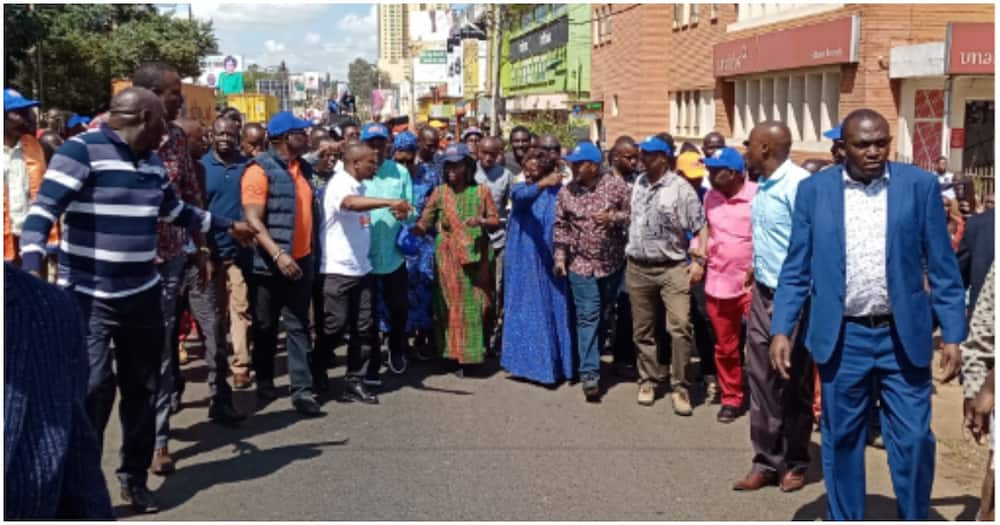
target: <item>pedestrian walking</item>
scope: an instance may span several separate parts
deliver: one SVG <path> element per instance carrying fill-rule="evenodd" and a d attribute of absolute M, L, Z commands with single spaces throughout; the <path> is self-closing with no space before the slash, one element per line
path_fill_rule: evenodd
<path fill-rule="evenodd" d="M 657 387 L 669 378 L 673 410 L 677 415 L 690 416 L 693 410 L 689 394 L 690 378 L 689 366 L 692 338 L 690 286 L 704 278 L 704 254 L 693 255 L 688 264 L 689 240 L 686 232 L 693 232 L 699 239 L 698 246 L 705 246 L 707 241 L 704 212 L 693 187 L 673 170 L 674 149 L 659 136 L 650 136 L 639 145 L 646 172 L 638 177 L 631 195 L 631 215 L 626 252 L 628 259 L 626 278 L 632 309 L 634 341 L 639 351 L 639 384 L 637 402 L 648 407 L 654 403 Z M 666 330 L 670 338 L 671 363 L 669 369 L 658 362 L 656 319 L 665 310 Z"/>
<path fill-rule="evenodd" d="M 810 460 L 808 449 L 812 427 L 811 407 L 813 396 L 812 360 L 802 347 L 798 329 L 788 333 L 795 346 L 793 366 L 788 378 L 783 378 L 771 367 L 768 349 L 771 342 L 771 310 L 779 273 L 787 255 L 798 186 L 810 174 L 790 160 L 791 136 L 787 126 L 779 122 L 769 121 L 754 127 L 746 144 L 746 158 L 748 170 L 759 175 L 757 192 L 751 205 L 752 215 L 753 267 L 747 278 L 752 284 L 750 315 L 747 327 L 747 348 L 746 363 L 750 402 L 750 438 L 754 452 L 751 471 L 734 485 L 734 490 L 757 490 L 769 485 L 780 485 L 781 490 L 787 492 L 798 490 L 805 485 L 805 473 Z M 806 324 L 802 319 L 795 328 Z"/>
<path fill-rule="evenodd" d="M 497 322 L 494 333 L 490 336 L 489 346 L 490 352 L 499 352 L 502 346 L 502 328 L 504 308 L 503 287 L 506 235 L 509 204 L 511 200 L 511 191 L 513 180 L 513 174 L 498 162 L 502 149 L 502 145 L 498 137 L 488 137 L 479 144 L 479 156 L 470 150 L 470 154 L 477 159 L 476 183 L 488 187 L 502 226 L 489 234 L 494 256 L 492 261 L 491 272 L 495 285 L 493 295 L 495 299 L 494 310 Z"/>
<path fill-rule="evenodd" d="M 511 171 L 515 178 L 513 182 L 523 182 L 521 163 L 531 144 L 532 133 L 529 129 L 519 124 L 512 129 L 509 136 L 510 150 L 505 155 L 503 161 L 504 167 Z"/>
<path fill-rule="evenodd" d="M 823 391 L 822 448 L 829 520 L 861 520 L 865 516 L 864 417 L 872 402 L 869 384 L 876 383 L 883 404 L 882 423 L 900 519 L 928 519 L 934 468 L 935 437 L 930 427 L 931 405 L 932 309 L 940 322 L 943 341 L 941 367 L 946 380 L 957 374 L 960 363 L 959 343 L 966 337 L 964 294 L 956 261 L 948 237 L 938 184 L 933 175 L 912 166 L 887 161 L 892 138 L 885 117 L 870 109 L 859 109 L 846 116 L 842 128 L 846 164 L 818 173 L 800 183 L 791 226 L 791 238 L 775 295 L 770 356 L 774 368 L 785 382 L 795 373 L 791 338 L 800 312 L 810 297 L 806 345 L 819 365 Z M 751 158 L 760 152 L 751 134 Z M 931 288 L 925 292 L 925 271 Z"/>
<path fill-rule="evenodd" d="M 233 377 L 233 387 L 237 389 L 248 389 L 251 384 L 250 370 L 251 366 L 250 346 L 252 321 L 246 276 L 250 273 L 254 251 L 239 246 L 229 235 L 217 233 L 211 238 L 214 243 L 212 254 L 217 299 L 221 317 L 227 320 L 228 332 L 232 347 L 232 356 L 230 367 Z M 235 220 L 243 219 L 241 200 L 241 183 L 243 173 L 250 160 L 239 151 L 239 124 L 227 117 L 220 117 L 213 123 L 212 150 L 203 156 L 200 161 L 205 170 L 206 190 L 209 212 Z M 226 342 L 223 334 L 219 343 Z"/>
<path fill-rule="evenodd" d="M 253 350 L 252 361 L 256 376 L 258 398 L 267 402 L 281 396 L 274 385 L 278 322 L 280 317 L 286 333 L 288 368 L 293 406 L 302 416 L 315 417 L 323 414 L 313 397 L 313 382 L 308 361 L 310 341 L 307 331 L 309 311 L 315 267 L 314 263 L 316 230 L 313 219 L 320 215 L 316 209 L 314 190 L 309 181 L 312 175 L 311 166 L 300 158 L 307 148 L 306 129 L 312 124 L 286 111 L 277 113 L 268 123 L 267 131 L 271 144 L 270 148 L 253 159 L 244 172 L 241 182 L 241 196 L 244 215 L 258 230 L 257 240 L 259 245 L 254 255 L 249 281 L 253 320 Z"/>
<path fill-rule="evenodd" d="M 505 255 L 511 262 L 504 275 L 505 310 L 503 328 L 501 366 L 514 376 L 545 384 L 554 384 L 573 377 L 575 371 L 572 336 L 569 325 L 568 287 L 566 279 L 554 274 L 553 232 L 555 223 L 557 198 L 563 183 L 550 157 L 540 149 L 531 149 L 524 158 L 523 172 L 528 182 L 514 184 Z M 493 147 L 485 139 L 480 154 Z"/>
<path fill-rule="evenodd" d="M 396 375 L 404 374 L 408 366 L 406 333 L 408 310 L 408 276 L 404 256 L 396 242 L 403 224 L 389 209 L 379 208 L 371 211 L 371 246 L 369 256 L 372 262 L 376 291 L 375 299 L 377 318 L 386 325 L 389 351 L 389 368 Z M 365 180 L 366 196 L 379 199 L 402 200 L 413 203 L 413 190 L 409 171 L 388 157 L 389 133 L 384 124 L 372 122 L 364 125 L 360 137 L 363 142 L 376 151 L 379 167 L 374 177 Z"/>
<path fill-rule="evenodd" d="M 995 447 L 994 421 L 995 417 L 995 314 L 994 265 L 991 264 L 984 282 L 985 286 L 978 298 L 970 320 L 969 337 L 960 346 L 961 351 L 964 403 L 964 436 L 982 446 L 988 440 L 990 453 L 982 486 L 980 507 L 976 519 L 980 521 L 993 521 L 995 502 L 994 482 L 995 472 L 993 456 Z"/>
<path fill-rule="evenodd" d="M 414 235 L 424 235 L 433 228 L 437 231 L 435 259 L 437 274 L 437 282 L 434 292 L 434 315 L 437 346 L 444 357 L 457 362 L 463 375 L 467 366 L 482 363 L 485 357 L 485 347 L 492 330 L 493 316 L 492 281 L 489 269 L 492 252 L 487 231 L 501 227 L 489 189 L 475 183 L 475 163 L 464 144 L 453 144 L 446 149 L 442 157 L 445 183 L 435 189 L 425 206 L 420 218 L 411 230 Z"/>
<path fill-rule="evenodd" d="M 139 87 L 126 88 L 112 99 L 108 122 L 100 124 L 98 129 L 72 138 L 55 155 L 25 224 L 20 249 L 25 269 L 37 273 L 45 252 L 45 239 L 56 217 L 61 217 L 65 228 L 60 258 L 60 285 L 71 290 L 85 318 L 90 371 L 87 392 L 87 412 L 99 436 L 99 448 L 115 399 L 116 376 L 112 369 L 112 355 L 116 362 L 117 384 L 122 396 L 118 411 L 123 425 L 121 464 L 117 471 L 123 498 L 138 512 L 156 512 L 159 506 L 145 485 L 154 450 L 157 383 L 164 340 L 161 279 L 154 264 L 157 237 L 155 217 L 202 231 L 228 228 L 237 241 L 250 245 L 256 232 L 252 226 L 198 210 L 177 199 L 162 162 L 154 151 L 165 133 L 164 106 L 155 93 Z M 123 235 L 132 239 L 123 245 Z"/>
<path fill-rule="evenodd" d="M 412 335 L 415 354 L 419 359 L 428 360 L 440 353 L 434 349 L 432 304 L 435 276 L 435 229 L 426 234 L 418 237 L 414 236 L 415 251 L 414 255 L 406 255 L 409 290 L 408 301 L 407 332 Z M 413 189 L 413 204 L 416 216 L 420 217 L 432 193 L 443 181 L 436 146 L 438 139 L 438 131 L 426 125 L 419 132 L 417 157 L 411 173 Z"/>
<path fill-rule="evenodd" d="M 579 378 L 587 401 L 596 403 L 600 398 L 600 352 L 611 310 L 617 297 L 621 282 L 629 217 L 629 188 L 625 181 L 601 172 L 602 155 L 592 142 L 579 142 L 565 160 L 573 166 L 573 180 L 563 187 L 558 196 L 553 237 L 555 252 L 554 274 L 561 278 L 568 277 L 574 305 Z M 553 162 L 551 151 L 544 150 Z"/>
<path fill-rule="evenodd" d="M 615 372 L 618 377 L 630 381 L 638 379 L 637 362 L 637 349 L 633 341 L 631 309 L 626 283 L 622 278 L 614 308 L 614 319 L 610 324 L 611 332 L 608 337 L 612 349 Z M 640 152 L 633 138 L 625 135 L 616 140 L 608 156 L 611 175 L 621 178 L 631 189 L 640 173 Z M 662 331 L 662 326 L 656 328 Z"/>
<path fill-rule="evenodd" d="M 705 162 L 713 189 L 706 194 L 704 205 L 709 231 L 704 289 L 708 316 L 714 328 L 716 338 L 714 352 L 715 368 L 721 393 L 721 406 L 717 416 L 719 422 L 730 423 L 742 414 L 744 406 L 744 393 L 742 359 L 743 326 L 749 311 L 751 295 L 746 282 L 747 271 L 751 268 L 753 250 L 751 218 L 751 203 L 757 190 L 756 183 L 745 180 L 743 156 L 734 148 L 723 148 L 713 157 L 706 157 Z"/>
<path fill-rule="evenodd" d="M 372 404 L 378 403 L 378 398 L 365 387 L 364 379 L 378 380 L 382 354 L 375 343 L 375 328 L 373 320 L 374 277 L 370 274 L 373 267 L 368 254 L 371 243 L 369 211 L 388 207 L 397 217 L 405 218 L 411 210 L 411 205 L 404 199 L 385 199 L 368 197 L 363 182 L 374 176 L 379 165 L 379 154 L 365 144 L 353 143 L 346 146 L 343 169 L 335 174 L 324 193 L 323 202 L 323 222 L 321 226 L 322 258 L 320 265 L 323 305 L 323 319 L 316 322 L 322 326 L 324 342 L 330 346 L 317 349 L 317 356 L 324 356 L 341 342 L 346 329 L 350 333 L 344 399 Z M 326 363 L 321 360 L 314 371 L 326 378 Z"/>
<path fill-rule="evenodd" d="M 256 123 L 249 123 L 242 127 L 240 143 L 241 153 L 246 157 L 253 158 L 267 149 L 267 133 L 265 128 L 262 124 Z"/>

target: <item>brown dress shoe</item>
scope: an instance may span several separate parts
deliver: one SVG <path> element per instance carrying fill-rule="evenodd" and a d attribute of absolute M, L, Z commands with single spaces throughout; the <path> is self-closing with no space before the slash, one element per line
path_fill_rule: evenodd
<path fill-rule="evenodd" d="M 799 490 L 805 486 L 805 470 L 788 470 L 782 477 L 780 483 L 780 488 L 782 492 L 793 492 Z"/>
<path fill-rule="evenodd" d="M 174 462 L 170 456 L 167 448 L 162 448 L 155 451 L 150 471 L 154 474 L 163 476 L 168 474 L 174 472 L 175 468 Z"/>
<path fill-rule="evenodd" d="M 252 384 L 249 372 L 233 372 L 233 385 L 235 389 L 242 390 L 249 388 Z"/>
<path fill-rule="evenodd" d="M 766 473 L 755 471 L 751 471 L 747 476 L 735 483 L 732 489 L 738 491 L 753 491 L 758 490 L 766 486 L 774 485 L 778 484 L 777 476 L 773 473 Z"/>

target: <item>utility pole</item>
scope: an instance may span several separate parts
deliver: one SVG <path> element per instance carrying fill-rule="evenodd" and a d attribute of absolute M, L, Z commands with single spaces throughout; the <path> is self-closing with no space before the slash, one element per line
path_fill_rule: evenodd
<path fill-rule="evenodd" d="M 493 4 L 493 40 L 492 44 L 493 52 L 491 97 L 492 101 L 490 124 L 490 133 L 495 136 L 501 136 L 498 107 L 500 102 L 500 66 L 501 36 L 503 5 L 499 4 Z"/>

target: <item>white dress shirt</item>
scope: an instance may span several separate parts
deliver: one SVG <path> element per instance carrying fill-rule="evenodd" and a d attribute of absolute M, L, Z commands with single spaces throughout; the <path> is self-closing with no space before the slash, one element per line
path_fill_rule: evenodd
<path fill-rule="evenodd" d="M 888 172 L 866 185 L 851 179 L 845 170 L 843 175 L 845 183 L 844 206 L 846 262 L 845 266 L 846 288 L 844 303 L 844 317 L 883 315 L 891 313 L 886 274 L 886 248 L 888 213 L 887 201 L 889 177 Z"/>
<path fill-rule="evenodd" d="M 20 236 L 30 207 L 29 180 L 26 164 L 23 155 L 22 143 L 20 139 L 14 147 L 4 146 L 4 180 L 8 197 L 8 211 L 11 223 L 11 234 Z"/>

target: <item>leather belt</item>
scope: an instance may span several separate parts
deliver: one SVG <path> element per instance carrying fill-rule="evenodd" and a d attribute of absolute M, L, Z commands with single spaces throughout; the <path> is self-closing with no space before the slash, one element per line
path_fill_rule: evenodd
<path fill-rule="evenodd" d="M 850 317 L 844 317 L 845 321 L 848 322 L 861 325 L 870 328 L 878 328 L 893 325 L 893 318 L 891 314 L 883 314 L 881 315 L 874 315 Z"/>
<path fill-rule="evenodd" d="M 676 261 L 668 259 L 657 261 L 637 258 L 629 256 L 627 257 L 628 261 L 635 264 L 639 266 L 648 267 L 656 267 L 673 266 L 681 263 L 683 261 Z"/>

